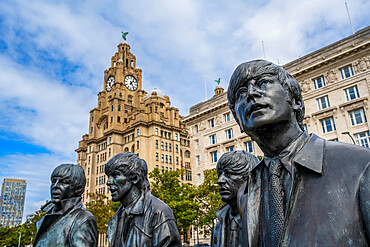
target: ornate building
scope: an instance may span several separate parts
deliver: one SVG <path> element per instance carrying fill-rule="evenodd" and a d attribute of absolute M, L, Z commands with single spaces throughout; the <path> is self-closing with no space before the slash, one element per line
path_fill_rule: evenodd
<path fill-rule="evenodd" d="M 294 76 L 301 85 L 303 98 L 306 107 L 304 122 L 306 130 L 328 140 L 352 143 L 370 148 L 369 104 L 370 90 L 370 27 L 367 27 L 346 38 L 284 65 L 283 67 Z M 194 185 L 198 185 L 204 181 L 203 173 L 205 169 L 215 168 L 217 161 L 223 153 L 239 149 L 244 149 L 256 155 L 264 155 L 255 143 L 246 134 L 242 134 L 229 109 L 226 94 L 223 90 L 217 87 L 213 98 L 190 107 L 190 114 L 184 118 L 183 122 L 187 124 L 190 134 L 191 150 L 192 154 L 191 159 Z M 199 241 L 206 242 L 209 238 L 201 238 Z"/>
<path fill-rule="evenodd" d="M 137 154 L 147 162 L 149 173 L 156 167 L 163 170 L 177 170 L 183 168 L 187 170 L 183 182 L 191 183 L 190 154 L 190 144 L 187 131 L 177 108 L 171 107 L 169 97 L 164 95 L 161 91 L 154 89 L 148 94 L 142 88 L 142 70 L 136 66 L 136 58 L 130 51 L 130 46 L 125 42 L 118 44 L 118 51 L 111 59 L 111 67 L 104 72 L 104 89 L 98 95 L 98 106 L 90 111 L 89 132 L 83 136 L 76 151 L 78 155 L 78 164 L 84 168 L 87 180 L 83 201 L 85 203 L 89 201 L 88 193 L 97 192 L 110 196 L 106 183 L 107 177 L 104 172 L 105 163 L 116 154 L 129 151 Z"/>

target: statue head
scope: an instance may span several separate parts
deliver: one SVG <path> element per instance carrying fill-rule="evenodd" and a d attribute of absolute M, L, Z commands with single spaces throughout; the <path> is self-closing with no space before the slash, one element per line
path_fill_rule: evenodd
<path fill-rule="evenodd" d="M 81 166 L 72 164 L 61 164 L 55 168 L 51 175 L 51 188 L 50 186 L 51 199 L 54 204 L 59 204 L 63 200 L 74 197 L 79 197 L 83 194 L 85 187 L 86 179 L 83 168 Z"/>
<path fill-rule="evenodd" d="M 234 151 L 223 154 L 217 163 L 216 170 L 217 170 L 218 178 L 217 182 L 219 186 L 219 190 L 221 195 L 221 199 L 226 203 L 236 205 L 237 193 L 241 185 L 245 182 L 247 178 L 251 168 L 258 164 L 259 160 L 253 155 L 247 152 L 242 150 L 237 150 L 239 151 Z"/>
<path fill-rule="evenodd" d="M 148 178 L 147 179 L 148 169 L 145 160 L 139 158 L 136 154 L 129 152 L 125 152 L 116 155 L 106 163 L 105 168 L 105 172 L 108 177 L 107 184 L 111 192 L 112 200 L 122 202 L 130 199 L 139 196 L 141 192 L 150 189 L 150 184 Z M 135 191 L 139 191 L 138 193 L 134 194 Z"/>
<path fill-rule="evenodd" d="M 296 79 L 281 67 L 265 60 L 256 60 L 243 63 L 236 68 L 231 77 L 227 93 L 230 108 L 237 122 L 243 131 L 247 133 L 254 128 L 258 128 L 263 125 L 274 124 L 278 121 L 288 121 L 288 118 L 293 118 L 293 124 L 297 124 L 297 127 L 304 130 L 303 122 L 304 114 L 304 104 L 302 98 L 300 86 Z"/>

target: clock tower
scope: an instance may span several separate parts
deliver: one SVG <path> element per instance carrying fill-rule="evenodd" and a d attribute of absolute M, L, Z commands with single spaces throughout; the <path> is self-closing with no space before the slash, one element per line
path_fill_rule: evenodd
<path fill-rule="evenodd" d="M 183 169 L 187 170 L 182 182 L 191 183 L 190 148 L 189 136 L 186 127 L 182 122 L 183 117 L 179 115 L 179 110 L 171 106 L 169 97 L 165 95 L 158 89 L 153 89 L 149 94 L 142 89 L 142 70 L 136 66 L 136 59 L 130 50 L 130 45 L 124 40 L 118 46 L 118 50 L 112 58 L 110 67 L 104 71 L 104 84 L 103 89 L 98 95 L 98 105 L 90 111 L 89 128 L 88 134 L 83 135 L 76 152 L 78 153 L 78 164 L 83 167 L 87 178 L 85 192 L 82 196 L 83 203 L 90 201 L 88 193 L 97 193 L 106 194 L 110 199 L 110 193 L 106 185 L 107 177 L 104 172 L 104 167 L 108 160 L 118 153 L 125 152 L 134 152 L 147 162 L 149 173 L 156 167 L 164 171 Z"/>

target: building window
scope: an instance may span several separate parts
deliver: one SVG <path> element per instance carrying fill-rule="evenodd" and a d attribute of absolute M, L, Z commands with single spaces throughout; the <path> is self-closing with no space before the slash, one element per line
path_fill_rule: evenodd
<path fill-rule="evenodd" d="M 195 132 L 198 133 L 199 131 L 198 125 L 195 125 Z"/>
<path fill-rule="evenodd" d="M 327 84 L 325 84 L 325 80 L 323 76 L 320 77 L 316 79 L 314 79 L 314 83 L 315 89 L 318 89 L 323 87 Z"/>
<path fill-rule="evenodd" d="M 176 143 L 175 150 L 176 148 L 176 153 L 178 153 L 178 145 Z"/>
<path fill-rule="evenodd" d="M 177 117 L 177 113 L 175 111 L 174 116 L 175 120 Z"/>
<path fill-rule="evenodd" d="M 156 140 L 155 147 L 157 150 L 158 148 L 158 140 Z"/>
<path fill-rule="evenodd" d="M 252 141 L 249 141 L 245 143 L 245 148 L 247 152 L 252 153 L 254 152 L 253 143 Z"/>
<path fill-rule="evenodd" d="M 354 75 L 352 65 L 348 65 L 350 66 L 345 67 L 341 69 L 340 68 L 341 78 L 344 79 L 348 78 Z"/>
<path fill-rule="evenodd" d="M 117 116 L 117 122 L 121 123 L 120 122 L 120 116 Z"/>
<path fill-rule="evenodd" d="M 140 129 L 137 129 L 137 136 L 140 136 Z"/>
<path fill-rule="evenodd" d="M 158 128 L 155 128 L 155 135 L 158 136 Z"/>
<path fill-rule="evenodd" d="M 156 153 L 156 161 L 160 160 L 159 159 L 159 155 L 160 154 Z"/>
<path fill-rule="evenodd" d="M 179 134 L 175 133 L 175 140 L 178 140 L 178 135 Z"/>
<path fill-rule="evenodd" d="M 177 156 L 176 158 L 176 165 L 180 164 L 179 163 L 179 160 Z"/>
<path fill-rule="evenodd" d="M 118 106 L 118 111 L 120 111 L 121 110 L 121 106 L 119 104 Z"/>
<path fill-rule="evenodd" d="M 92 133 L 93 132 L 93 128 L 92 126 L 90 132 Z"/>
<path fill-rule="evenodd" d="M 215 123 L 214 119 L 210 119 L 212 120 L 209 120 L 209 128 L 211 128 L 215 127 Z"/>
<path fill-rule="evenodd" d="M 169 156 L 169 164 L 172 164 L 172 156 Z"/>
<path fill-rule="evenodd" d="M 112 141 L 112 137 L 109 137 L 109 142 L 111 145 Z"/>
<path fill-rule="evenodd" d="M 231 147 L 227 147 L 227 152 L 231 152 L 234 151 L 234 146 L 229 146 Z"/>
<path fill-rule="evenodd" d="M 171 147 L 171 143 L 169 143 L 169 152 L 171 152 L 172 148 Z"/>
<path fill-rule="evenodd" d="M 370 132 L 368 131 L 365 132 L 353 135 L 355 136 L 356 144 L 364 147 L 370 148 Z"/>
<path fill-rule="evenodd" d="M 323 133 L 326 133 L 336 130 L 335 121 L 334 123 L 334 119 L 335 118 L 332 117 L 328 118 L 321 120 L 322 127 L 323 131 Z"/>
<path fill-rule="evenodd" d="M 165 151 L 169 150 L 168 149 L 167 147 L 168 147 L 167 143 L 165 143 Z"/>
<path fill-rule="evenodd" d="M 200 156 L 196 156 L 196 161 L 198 166 L 200 166 Z"/>
<path fill-rule="evenodd" d="M 216 144 L 216 135 L 214 134 L 215 135 L 211 135 L 210 138 L 210 143 L 211 145 Z"/>
<path fill-rule="evenodd" d="M 351 101 L 352 100 L 360 97 L 359 92 L 357 86 L 356 84 L 356 86 L 346 89 L 345 90 L 346 99 L 347 101 Z"/>
<path fill-rule="evenodd" d="M 195 140 L 196 145 L 196 149 L 199 149 L 199 140 Z"/>
<path fill-rule="evenodd" d="M 137 149 L 139 149 L 139 141 L 137 141 Z"/>
<path fill-rule="evenodd" d="M 114 110 L 114 106 L 112 104 L 111 109 L 112 112 Z"/>
<path fill-rule="evenodd" d="M 161 161 L 163 164 L 164 160 L 164 156 L 165 155 L 161 154 Z"/>
<path fill-rule="evenodd" d="M 319 110 L 320 110 L 330 107 L 329 99 L 328 96 L 324 96 L 324 97 L 317 99 L 318 106 Z"/>
<path fill-rule="evenodd" d="M 166 155 L 165 158 L 165 162 L 168 163 L 168 155 Z"/>
<path fill-rule="evenodd" d="M 111 117 L 111 123 L 113 123 L 113 117 Z"/>
<path fill-rule="evenodd" d="M 230 113 L 228 113 L 224 114 L 224 116 L 225 122 L 229 122 L 230 120 Z"/>
<path fill-rule="evenodd" d="M 161 142 L 161 150 L 164 150 L 164 144 L 165 143 Z"/>
<path fill-rule="evenodd" d="M 367 122 L 364 110 L 362 109 L 364 108 L 359 108 L 361 109 L 354 110 L 349 112 L 349 113 L 351 120 L 352 125 L 356 125 L 361 124 Z"/>
<path fill-rule="evenodd" d="M 213 151 L 215 152 L 211 152 L 211 162 L 213 163 L 217 162 L 217 151 Z"/>
<path fill-rule="evenodd" d="M 233 133 L 232 129 L 229 129 L 225 131 L 226 133 L 226 138 L 227 140 L 233 138 Z"/>
<path fill-rule="evenodd" d="M 201 184 L 201 174 L 197 174 L 198 184 Z"/>

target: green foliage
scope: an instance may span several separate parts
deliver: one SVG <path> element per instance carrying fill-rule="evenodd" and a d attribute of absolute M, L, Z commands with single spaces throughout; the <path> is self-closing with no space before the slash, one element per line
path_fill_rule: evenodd
<path fill-rule="evenodd" d="M 151 193 L 156 197 L 160 199 L 166 203 L 173 211 L 177 221 L 177 225 L 182 234 L 189 230 L 190 226 L 194 224 L 194 221 L 197 217 L 197 212 L 199 205 L 195 199 L 196 194 L 196 190 L 192 187 L 187 184 L 182 184 L 180 178 L 184 171 L 183 170 L 173 171 L 167 171 L 162 173 L 157 167 L 148 176 L 154 180 L 154 182 L 151 182 Z"/>
<path fill-rule="evenodd" d="M 199 203 L 200 209 L 199 207 L 198 218 L 196 224 L 198 228 L 200 233 L 204 235 L 211 235 L 212 231 L 214 227 L 214 223 L 216 218 L 214 214 L 224 203 L 221 199 L 217 182 L 218 177 L 217 172 L 215 168 L 204 171 L 204 180 L 202 184 L 198 186 L 197 191 L 197 199 Z"/>
<path fill-rule="evenodd" d="M 98 232 L 100 234 L 106 233 L 108 228 L 108 223 L 112 218 L 119 207 L 121 205 L 120 202 L 113 202 L 112 200 L 108 200 L 108 198 L 106 195 L 97 193 L 97 194 L 93 193 L 89 193 L 90 201 L 91 202 L 86 203 L 86 209 L 92 213 L 96 219 Z"/>
<path fill-rule="evenodd" d="M 42 218 L 44 216 L 45 212 L 40 209 L 34 213 L 32 217 L 29 218 L 26 222 L 21 225 L 14 227 L 0 227 L 0 246 L 18 246 L 19 236 L 21 232 L 21 238 L 21 246 L 29 245 L 33 242 L 37 232 L 36 227 L 36 222 Z"/>

